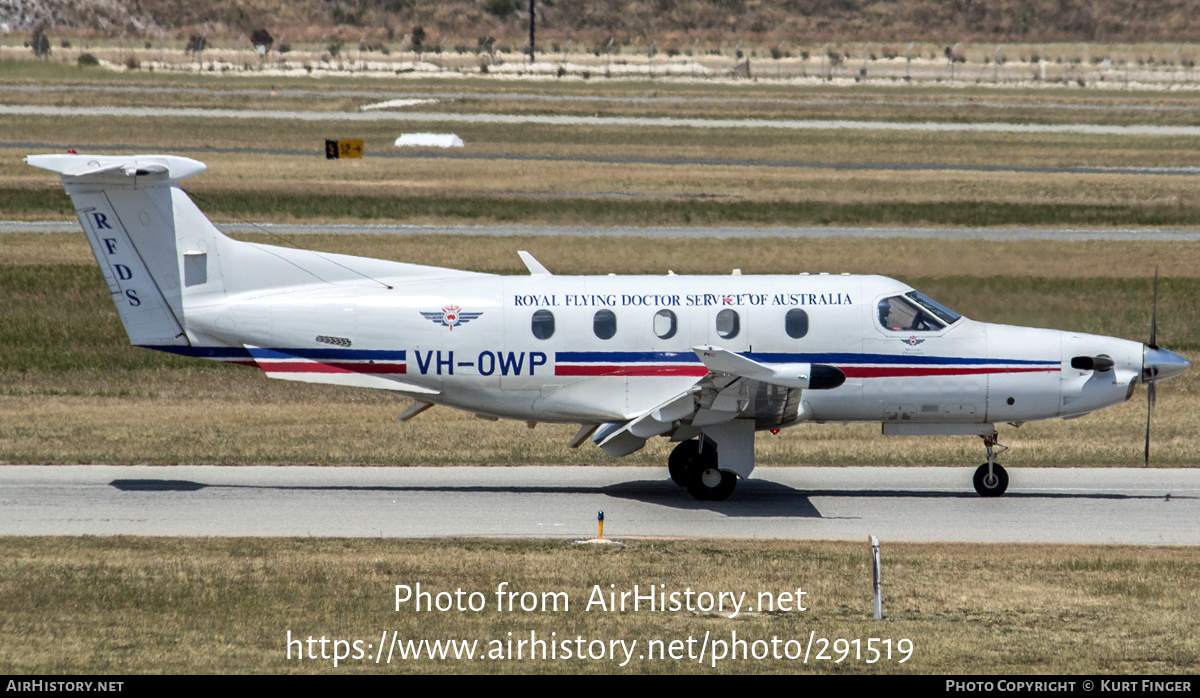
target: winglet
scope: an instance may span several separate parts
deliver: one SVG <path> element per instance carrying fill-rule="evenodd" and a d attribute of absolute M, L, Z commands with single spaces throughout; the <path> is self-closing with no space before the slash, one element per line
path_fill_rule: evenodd
<path fill-rule="evenodd" d="M 532 275 L 538 276 L 543 275 L 553 275 L 550 271 L 528 252 L 521 249 L 518 254 Z"/>

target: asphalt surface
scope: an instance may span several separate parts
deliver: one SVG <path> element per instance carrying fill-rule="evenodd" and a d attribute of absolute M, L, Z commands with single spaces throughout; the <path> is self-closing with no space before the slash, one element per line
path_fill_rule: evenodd
<path fill-rule="evenodd" d="M 483 226 L 459 225 L 312 224 L 219 223 L 216 227 L 228 234 L 265 233 L 281 235 L 334 234 L 353 235 L 369 234 L 388 235 L 442 235 L 524 237 L 562 236 L 575 237 L 705 238 L 868 238 L 877 239 L 900 238 L 997 241 L 1020 240 L 1185 242 L 1200 242 L 1200 230 L 1108 229 L 971 228 L 965 229 L 939 228 L 804 228 L 782 227 L 601 227 L 597 226 L 549 227 L 514 225 Z M 45 222 L 0 221 L 0 233 L 81 233 L 78 221 Z"/>
<path fill-rule="evenodd" d="M 1200 545 L 1200 469 L 1010 469 L 1011 487 L 1003 498 L 980 498 L 970 485 L 973 468 L 761 468 L 725 502 L 699 502 L 668 480 L 664 468 L 620 467 L 509 467 L 381 468 L 164 466 L 5 466 L 0 469 L 0 535 L 324 536 L 417 538 L 451 536 L 593 538 L 597 511 L 604 510 L 606 536 L 773 538 L 865 540 L 871 534 L 888 541 L 1030 542 Z"/>

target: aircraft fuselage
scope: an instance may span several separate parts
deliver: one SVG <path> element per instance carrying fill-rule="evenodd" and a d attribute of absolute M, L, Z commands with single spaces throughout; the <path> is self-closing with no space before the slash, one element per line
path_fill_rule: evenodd
<path fill-rule="evenodd" d="M 683 391 L 708 372 L 692 348 L 704 345 L 720 347 L 766 364 L 813 363 L 836 366 L 847 376 L 843 385 L 830 390 L 806 390 L 791 410 L 768 405 L 758 412 L 759 428 L 776 428 L 803 421 L 987 424 L 1028 421 L 1081 414 L 1126 400 L 1141 369 L 1143 344 L 1126 340 L 1045 329 L 990 324 L 964 318 L 937 328 L 887 327 L 880 322 L 880 302 L 913 290 L 885 276 L 821 275 L 782 276 L 472 276 L 439 283 L 426 280 L 344 288 L 314 288 L 228 299 L 189 310 L 188 330 L 197 333 L 193 346 L 229 345 L 227 360 L 254 360 L 236 345 L 279 351 L 279 356 L 309 357 L 387 379 L 438 391 L 432 402 L 496 417 L 545 422 L 619 421 L 656 406 L 668 394 Z M 1076 355 L 1110 355 L 1116 368 L 1103 372 L 1074 370 L 1069 363 Z M 268 367 L 304 375 L 312 364 L 261 361 Z"/>

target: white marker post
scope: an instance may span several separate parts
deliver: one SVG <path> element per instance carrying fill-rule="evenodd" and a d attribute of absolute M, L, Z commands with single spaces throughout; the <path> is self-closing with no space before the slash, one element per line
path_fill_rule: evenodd
<path fill-rule="evenodd" d="M 876 620 L 882 619 L 881 576 L 880 547 L 879 540 L 873 535 L 869 537 L 872 554 L 872 564 L 874 599 L 874 616 Z"/>

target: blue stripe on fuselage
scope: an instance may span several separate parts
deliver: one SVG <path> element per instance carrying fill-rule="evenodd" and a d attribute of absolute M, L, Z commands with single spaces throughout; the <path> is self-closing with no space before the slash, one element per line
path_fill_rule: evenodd
<path fill-rule="evenodd" d="M 752 360 L 767 364 L 780 363 L 821 363 L 839 365 L 875 364 L 896 365 L 1004 365 L 1055 366 L 1061 363 L 1055 360 L 992 359 L 969 357 L 949 357 L 854 353 L 773 353 L 755 352 L 742 355 Z M 556 363 L 700 363 L 700 359 L 692 352 L 556 352 Z"/>

